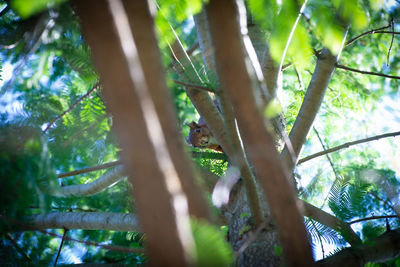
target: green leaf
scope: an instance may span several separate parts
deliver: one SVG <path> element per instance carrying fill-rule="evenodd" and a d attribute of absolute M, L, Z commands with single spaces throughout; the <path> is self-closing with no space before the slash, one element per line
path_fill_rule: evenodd
<path fill-rule="evenodd" d="M 11 4 L 14 10 L 24 19 L 29 17 L 44 10 L 44 9 L 53 7 L 66 1 L 67 0 L 12 0 Z"/>
<path fill-rule="evenodd" d="M 265 118 L 266 117 L 270 119 L 274 118 L 280 114 L 282 111 L 283 113 L 283 109 L 280 103 L 279 104 L 279 100 L 275 98 L 271 101 L 270 102 L 266 107 L 264 111 Z"/>
<path fill-rule="evenodd" d="M 281 255 L 282 257 L 282 254 L 283 250 L 281 246 L 274 246 L 274 251 L 276 255 L 280 257 Z"/>
<path fill-rule="evenodd" d="M 195 241 L 197 258 L 196 266 L 229 266 L 233 261 L 233 257 L 234 253 L 229 243 L 226 241 L 225 236 L 217 227 L 200 220 L 195 220 L 191 220 L 191 224 L 193 235 Z"/>

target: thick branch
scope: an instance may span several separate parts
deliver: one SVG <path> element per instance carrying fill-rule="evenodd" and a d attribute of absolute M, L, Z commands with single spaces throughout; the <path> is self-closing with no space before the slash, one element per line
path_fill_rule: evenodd
<path fill-rule="evenodd" d="M 229 141 L 226 131 L 225 131 L 223 118 L 207 92 L 189 87 L 186 87 L 187 93 L 193 104 L 203 119 L 226 154 L 232 159 L 232 152 L 230 148 Z M 178 39 L 171 47 L 176 60 L 179 60 L 179 64 L 175 64 L 175 67 L 180 75 L 181 79 L 182 79 L 189 83 L 193 83 L 195 81 L 190 81 L 185 73 L 185 68 L 191 66 L 190 60 L 184 49 Z"/>
<path fill-rule="evenodd" d="M 400 79 L 400 76 L 396 76 L 390 75 L 379 73 L 367 71 L 364 71 L 348 67 L 343 65 L 337 64 L 336 63 L 336 67 L 339 69 L 343 69 L 346 70 L 363 74 L 377 76 L 389 78 L 396 79 Z"/>
<path fill-rule="evenodd" d="M 326 226 L 331 228 L 341 234 L 346 241 L 352 245 L 359 244 L 361 243 L 361 240 L 351 228 L 349 223 L 344 222 L 340 220 L 336 217 L 312 205 L 307 202 L 302 200 L 304 208 L 304 216 L 308 217 Z"/>
<path fill-rule="evenodd" d="M 196 183 L 193 166 L 188 156 L 185 152 L 176 115 L 174 110 L 172 98 L 166 83 L 165 71 L 163 68 L 161 60 L 161 54 L 158 47 L 155 33 L 153 20 L 150 14 L 146 9 L 146 1 L 124 1 L 127 10 L 130 24 L 138 51 L 138 55 L 144 71 L 144 75 L 147 83 L 149 92 L 154 102 L 155 109 L 160 119 L 162 129 L 165 136 L 167 145 L 171 158 L 181 182 L 183 190 L 187 196 L 190 214 L 195 217 L 210 220 L 210 212 L 207 205 L 207 201 L 205 196 Z"/>
<path fill-rule="evenodd" d="M 230 101 L 229 100 L 225 91 L 225 90 L 219 92 L 219 98 L 224 117 L 225 129 L 229 139 L 229 144 L 233 154 L 231 158 L 233 164 L 239 168 L 246 187 L 246 193 L 252 215 L 256 226 L 261 224 L 263 220 L 263 217 L 256 186 L 254 176 L 251 170 L 242 146 L 240 140 L 239 134 L 236 127 L 235 119 Z M 201 13 L 195 16 L 195 20 L 199 42 L 203 55 L 203 60 L 208 67 L 215 73 L 215 61 L 214 56 L 212 53 L 213 50 L 206 11 L 204 9 Z"/>
<path fill-rule="evenodd" d="M 284 169 L 274 145 L 274 141 L 272 137 L 264 126 L 264 120 L 257 107 L 251 90 L 252 86 L 251 79 L 247 69 L 241 42 L 240 33 L 237 21 L 237 11 L 234 1 L 229 0 L 219 1 L 211 1 L 206 10 L 210 25 L 211 35 L 215 51 L 216 70 L 221 84 L 221 88 L 226 89 L 232 103 L 235 114 L 243 141 L 248 152 L 250 162 L 254 164 L 255 172 L 260 180 L 270 205 L 272 215 L 277 224 L 287 265 L 292 266 L 312 266 L 312 259 L 310 247 L 307 239 L 303 221 L 298 210 L 293 186 L 289 182 L 288 175 Z"/>
<path fill-rule="evenodd" d="M 326 89 L 330 81 L 332 75 L 335 69 L 336 59 L 327 49 L 323 49 L 319 56 L 314 72 L 299 112 L 289 136 L 293 150 L 293 156 L 287 145 L 282 152 L 282 156 L 288 167 L 290 173 L 293 171 L 295 164 L 314 120 L 322 102 Z"/>
<path fill-rule="evenodd" d="M 391 259 L 398 257 L 400 254 L 400 228 L 395 230 L 386 232 L 377 238 L 365 244 L 353 247 L 347 248 L 325 259 L 318 262 L 319 266 L 339 266 L 344 267 L 363 266 L 369 262 L 372 263 L 384 262 Z"/>
<path fill-rule="evenodd" d="M 303 158 L 298 161 L 298 164 L 301 164 L 305 162 L 315 158 L 321 156 L 352 146 L 363 143 L 378 140 L 382 138 L 392 137 L 400 135 L 400 131 L 396 131 L 398 132 L 395 132 L 379 135 L 372 137 L 367 138 L 349 142 L 343 144 L 326 150 L 322 151 L 319 152 Z"/>
<path fill-rule="evenodd" d="M 26 226 L 20 226 L 23 228 L 28 227 L 26 230 L 58 229 L 66 228 L 67 229 L 102 230 L 127 231 L 134 231 L 139 232 L 140 230 L 138 220 L 136 215 L 125 213 L 90 212 L 56 212 L 58 213 L 53 213 L 33 215 L 29 218 Z"/>
<path fill-rule="evenodd" d="M 60 187 L 60 192 L 62 197 L 76 196 L 74 197 L 81 196 L 79 197 L 86 196 L 90 196 L 98 193 L 106 189 L 119 181 L 125 177 L 126 177 L 123 170 L 122 165 L 106 173 L 102 176 L 94 181 L 90 183 L 77 185 L 72 185 Z"/>
<path fill-rule="evenodd" d="M 146 235 L 147 247 L 151 264 L 158 265 L 185 266 L 190 258 L 188 251 L 192 245 L 187 206 L 187 200 L 181 186 L 178 174 L 172 161 L 169 149 L 166 144 L 166 137 L 161 128 L 160 118 L 155 108 L 155 101 L 149 92 L 149 88 L 133 37 L 129 27 L 129 21 L 121 1 L 98 0 L 94 6 L 92 1 L 79 0 L 75 2 L 85 36 L 90 46 L 95 63 L 101 78 L 105 100 L 114 120 L 113 126 L 122 148 L 121 158 L 128 176 L 133 187 L 136 207 L 143 231 Z M 153 27 L 146 21 L 141 21 L 140 25 L 146 30 L 153 33 Z M 145 1 L 138 12 L 150 14 Z M 154 72 L 154 80 L 162 80 L 161 73 Z M 148 46 L 153 46 L 150 39 Z M 179 202 L 179 209 L 175 206 Z"/>

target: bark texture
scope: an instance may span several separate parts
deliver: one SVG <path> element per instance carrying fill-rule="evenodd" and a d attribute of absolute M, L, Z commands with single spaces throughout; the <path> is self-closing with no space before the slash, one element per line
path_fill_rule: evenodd
<path fill-rule="evenodd" d="M 125 177 L 126 177 L 122 167 L 117 167 L 109 171 L 99 178 L 92 182 L 85 184 L 76 185 L 64 186 L 60 188 L 60 192 L 62 197 L 66 197 L 73 196 L 77 197 L 88 196 L 94 195 L 104 190 L 113 185 Z"/>
<path fill-rule="evenodd" d="M 157 41 L 155 35 L 153 18 L 149 12 L 146 1 L 124 1 L 125 6 L 129 17 L 130 26 L 132 30 L 141 64 L 143 68 L 146 81 L 160 120 L 162 129 L 165 136 L 172 160 L 175 166 L 182 184 L 183 189 L 188 199 L 190 215 L 210 221 L 210 212 L 208 208 L 206 198 L 195 181 L 193 166 L 191 161 L 184 151 L 181 135 L 172 103 L 172 98 L 166 83 L 165 72 L 162 66 L 161 58 L 161 54 L 157 45 Z M 159 77 L 157 79 L 155 73 Z"/>
<path fill-rule="evenodd" d="M 317 65 L 316 66 L 298 115 L 289 136 L 293 150 L 293 155 L 286 145 L 282 152 L 282 156 L 288 167 L 290 173 L 293 171 L 304 143 L 314 121 L 317 113 L 320 107 L 325 93 L 335 68 L 336 61 L 336 57 L 332 55 L 328 49 L 323 49 L 318 57 Z"/>
<path fill-rule="evenodd" d="M 333 255 L 323 260 L 318 262 L 318 266 L 329 266 L 354 267 L 359 266 L 361 267 L 368 263 L 375 263 L 384 262 L 389 260 L 400 256 L 400 229 L 396 229 L 387 232 L 375 239 L 370 241 L 366 244 L 344 249 L 340 252 Z"/>
<path fill-rule="evenodd" d="M 273 138 L 264 126 L 264 119 L 259 112 L 251 89 L 252 83 L 246 66 L 245 57 L 242 47 L 237 20 L 237 13 L 234 1 L 226 0 L 222 1 L 211 1 L 206 10 L 209 20 L 212 39 L 215 50 L 215 57 L 218 77 L 219 77 L 222 89 L 226 90 L 232 103 L 239 127 L 250 161 L 254 165 L 255 171 L 266 194 L 273 218 L 276 222 L 283 248 L 285 258 L 287 266 L 311 266 L 313 261 L 302 218 L 297 207 L 294 189 L 276 151 Z M 228 48 L 225 43 L 229 43 Z"/>
<path fill-rule="evenodd" d="M 135 231 L 139 233 L 140 229 L 137 217 L 133 214 L 97 212 L 56 212 L 58 213 L 39 214 L 30 218 L 29 223 L 30 230 L 53 229 L 63 229 L 61 228 L 72 229 L 96 230 L 129 231 Z"/>
<path fill-rule="evenodd" d="M 190 227 L 188 222 L 187 205 L 176 170 L 173 165 L 165 141 L 166 137 L 162 133 L 159 119 L 148 91 L 148 87 L 132 36 L 129 27 L 129 23 L 120 1 L 85 1 L 81 0 L 75 2 L 85 36 L 91 48 L 95 64 L 100 75 L 101 82 L 104 87 L 104 95 L 107 105 L 114 117 L 114 129 L 122 149 L 121 158 L 133 187 L 141 227 L 146 235 L 146 244 L 150 259 L 149 264 L 155 266 L 185 266 L 188 262 L 187 251 L 191 245 Z M 158 73 L 154 73 L 154 79 L 164 79 Z M 149 12 L 146 8 L 140 12 Z M 190 239 L 182 239 L 184 235 Z M 148 24 L 147 30 L 152 31 Z"/>
<path fill-rule="evenodd" d="M 258 197 L 258 193 L 256 188 L 254 176 L 251 170 L 241 143 L 240 140 L 240 134 L 238 133 L 231 103 L 225 91 L 218 88 L 218 94 L 217 98 L 222 109 L 222 115 L 224 116 L 225 130 L 229 139 L 229 144 L 232 151 L 230 158 L 233 164 L 239 168 L 242 179 L 243 178 L 246 189 L 247 199 L 249 201 L 242 204 L 245 205 L 249 204 L 255 225 L 260 225 L 263 220 L 263 214 Z M 195 21 L 200 47 L 202 49 L 203 59 L 206 66 L 214 73 L 216 71 L 214 55 L 213 53 L 209 53 L 213 51 L 209 29 L 209 26 L 206 12 L 204 10 L 195 17 Z"/>

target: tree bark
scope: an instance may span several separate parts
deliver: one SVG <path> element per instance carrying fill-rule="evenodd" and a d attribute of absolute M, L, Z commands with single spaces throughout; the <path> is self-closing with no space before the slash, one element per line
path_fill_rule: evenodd
<path fill-rule="evenodd" d="M 172 160 L 175 166 L 182 184 L 183 189 L 188 199 L 190 215 L 210 221 L 210 212 L 208 208 L 206 198 L 195 181 L 194 171 L 192 163 L 184 152 L 180 129 L 178 127 L 178 123 L 175 112 L 172 105 L 172 98 L 166 83 L 165 72 L 162 65 L 161 58 L 161 54 L 158 48 L 154 28 L 153 20 L 147 6 L 147 1 L 124 1 L 125 6 L 129 15 L 129 20 L 130 24 L 138 51 L 139 58 L 143 68 L 146 81 L 160 120 L 162 129 L 165 136 Z"/>
<path fill-rule="evenodd" d="M 209 20 L 212 40 L 215 50 L 215 57 L 218 75 L 222 89 L 227 91 L 230 97 L 248 155 L 250 162 L 254 164 L 255 171 L 267 196 L 273 216 L 277 224 L 279 233 L 282 243 L 285 258 L 287 266 L 311 266 L 313 261 L 302 218 L 298 210 L 293 186 L 289 181 L 287 173 L 284 169 L 274 145 L 274 141 L 264 125 L 264 119 L 259 112 L 251 89 L 252 85 L 246 65 L 239 32 L 235 2 L 229 0 L 223 1 L 211 1 L 206 10 Z"/>
<path fill-rule="evenodd" d="M 247 202 L 243 203 L 244 205 L 248 203 L 256 226 L 261 224 L 263 220 L 263 213 L 261 209 L 256 186 L 254 176 L 251 170 L 241 143 L 240 140 L 240 134 L 238 133 L 232 107 L 226 92 L 218 88 L 218 97 L 223 116 L 224 116 L 225 127 L 224 127 L 227 134 L 230 147 L 232 151 L 231 159 L 232 163 L 240 169 L 241 178 L 242 176 L 246 188 Z M 195 23 L 197 30 L 198 37 L 202 54 L 203 54 L 203 60 L 206 66 L 214 73 L 216 69 L 214 56 L 212 52 L 213 50 L 209 29 L 209 25 L 206 13 L 204 9 L 201 13 L 195 16 Z"/>
<path fill-rule="evenodd" d="M 282 156 L 288 168 L 290 174 L 293 171 L 300 153 L 310 129 L 314 121 L 321 104 L 332 75 L 335 69 L 336 57 L 331 54 L 328 49 L 324 48 L 318 57 L 317 63 L 301 107 L 289 136 L 293 150 L 293 155 L 286 145 L 282 152 Z"/>
<path fill-rule="evenodd" d="M 104 89 L 104 95 L 107 105 L 114 117 L 114 129 L 122 148 L 121 158 L 133 187 L 139 217 L 142 229 L 146 235 L 146 245 L 149 255 L 149 264 L 155 266 L 186 266 L 190 261 L 189 250 L 193 248 L 193 244 L 189 222 L 186 197 L 182 191 L 181 185 L 177 173 L 166 145 L 166 138 L 162 132 L 159 118 L 148 90 L 148 85 L 146 81 L 133 38 L 129 28 L 129 23 L 121 1 L 85 1 L 81 0 L 75 2 L 84 32 L 93 54 L 95 65 L 99 72 Z M 160 75 L 153 78 L 160 79 Z"/>
<path fill-rule="evenodd" d="M 119 231 L 132 231 L 139 232 L 141 231 L 139 225 L 138 220 L 136 215 L 127 213 L 118 213 L 96 212 L 58 212 L 56 213 L 40 214 L 32 216 L 28 219 L 29 226 L 27 226 L 29 230 L 56 229 L 60 229 L 64 228 L 69 229 L 102 230 Z M 25 226 L 21 227 L 25 229 Z"/>
<path fill-rule="evenodd" d="M 76 197 L 89 196 L 94 195 L 106 189 L 116 183 L 122 179 L 127 176 L 124 173 L 123 168 L 120 166 L 109 171 L 94 181 L 86 184 L 72 185 L 60 187 L 60 192 L 55 192 L 54 195 L 61 197 L 68 197 L 72 196 Z"/>
<path fill-rule="evenodd" d="M 340 220 L 334 216 L 302 200 L 304 208 L 304 215 L 324 225 L 333 229 L 342 235 L 347 242 L 352 245 L 356 245 L 361 243 L 361 240 L 352 229 L 349 224 Z"/>
<path fill-rule="evenodd" d="M 318 266 L 335 266 L 348 267 L 363 266 L 368 263 L 373 263 L 384 262 L 397 257 L 400 256 L 400 229 L 397 229 L 386 232 L 377 238 L 365 244 L 353 247 L 347 248 L 329 257 L 318 262 Z"/>

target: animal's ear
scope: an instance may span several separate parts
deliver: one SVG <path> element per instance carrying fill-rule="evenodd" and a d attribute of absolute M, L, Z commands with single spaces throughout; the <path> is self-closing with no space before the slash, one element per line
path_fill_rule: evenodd
<path fill-rule="evenodd" d="M 192 129 L 198 128 L 199 127 L 197 123 L 193 121 L 190 123 L 186 123 L 186 125 L 190 127 Z"/>

